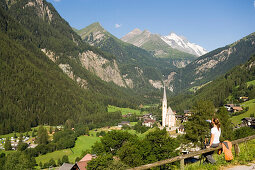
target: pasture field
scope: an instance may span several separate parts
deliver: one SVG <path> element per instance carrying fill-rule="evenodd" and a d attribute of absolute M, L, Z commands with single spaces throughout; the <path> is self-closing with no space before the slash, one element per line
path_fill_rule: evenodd
<path fill-rule="evenodd" d="M 253 99 L 248 101 L 247 101 L 241 104 L 241 106 L 245 107 L 249 107 L 249 110 L 246 112 L 242 114 L 235 116 L 234 116 L 230 118 L 233 124 L 234 123 L 236 125 L 240 123 L 241 123 L 241 119 L 245 118 L 246 117 L 250 117 L 251 112 L 252 113 L 255 113 L 255 99 Z"/>
<path fill-rule="evenodd" d="M 36 161 L 39 165 L 40 162 L 44 163 L 49 162 L 49 161 L 52 157 L 56 162 L 59 159 L 63 159 L 61 158 L 65 155 L 69 156 L 68 157 L 70 162 L 74 163 L 76 158 L 76 157 L 80 157 L 81 153 L 86 150 L 89 149 L 91 149 L 91 147 L 95 142 L 100 140 L 100 138 L 95 136 L 81 136 L 77 139 L 74 147 L 70 149 L 66 149 L 52 152 L 53 153 L 48 153 L 44 155 L 40 155 L 39 157 L 36 157 Z"/>
<path fill-rule="evenodd" d="M 113 112 L 120 111 L 122 115 L 128 115 L 126 114 L 130 113 L 138 115 L 141 115 L 146 112 L 141 113 L 141 112 L 142 111 L 128 108 L 122 108 L 110 105 L 108 105 L 108 112 Z"/>

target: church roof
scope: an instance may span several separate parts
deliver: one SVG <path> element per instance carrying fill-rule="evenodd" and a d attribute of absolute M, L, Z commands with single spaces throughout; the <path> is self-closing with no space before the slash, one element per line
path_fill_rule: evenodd
<path fill-rule="evenodd" d="M 170 105 L 167 110 L 167 114 L 169 115 L 173 115 L 174 113 L 171 108 Z"/>

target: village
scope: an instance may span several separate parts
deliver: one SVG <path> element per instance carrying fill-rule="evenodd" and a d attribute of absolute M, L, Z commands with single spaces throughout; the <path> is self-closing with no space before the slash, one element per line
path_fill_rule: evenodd
<path fill-rule="evenodd" d="M 161 119 L 157 119 L 157 116 L 150 112 L 146 112 L 141 115 L 136 115 L 135 113 L 129 112 L 122 115 L 123 121 L 119 122 L 117 126 L 106 127 L 98 129 L 92 129 L 89 135 L 94 135 L 101 138 L 108 132 L 114 130 L 126 130 L 130 129 L 131 130 L 135 128 L 140 123 L 139 127 L 146 127 L 144 131 L 157 127 L 161 129 L 165 128 L 168 133 L 172 138 L 176 138 L 180 135 L 185 135 L 185 123 L 189 121 L 193 114 L 194 114 L 192 110 L 184 110 L 182 114 L 177 114 L 176 111 L 173 111 L 170 106 L 167 106 L 167 102 L 166 91 L 164 87 L 164 91 L 162 101 L 162 112 Z M 88 153 L 79 160 L 74 163 L 63 162 L 59 169 L 61 170 L 70 169 L 84 169 L 91 160 L 97 157 L 95 154 Z M 230 115 L 239 115 L 246 110 L 239 104 L 225 104 L 224 106 Z M 234 127 L 237 129 L 243 127 L 248 127 L 255 128 L 255 120 L 254 116 L 252 117 L 245 117 L 240 120 L 243 121 Z M 190 143 L 185 145 L 181 145 L 177 148 L 181 153 L 186 154 L 192 152 L 201 150 L 199 146 L 194 147 L 192 143 Z M 34 148 L 38 145 L 36 142 L 36 137 L 27 134 L 22 136 L 22 142 L 27 144 L 27 148 Z M 10 137 L 10 139 L 12 150 L 17 150 L 18 144 L 19 144 L 20 136 L 19 138 L 15 135 Z M 5 150 L 4 146 L 6 139 L 5 137 L 0 138 L 0 149 Z M 127 121 L 135 116 L 138 122 Z M 247 96 L 246 98 L 242 97 L 241 100 L 248 101 Z M 57 126 L 56 129 L 63 129 L 63 126 Z M 48 132 L 51 137 L 54 133 L 54 129 L 51 134 Z M 75 127 L 71 129 L 75 132 Z"/>
<path fill-rule="evenodd" d="M 173 112 L 170 106 L 167 109 L 167 103 L 166 92 L 164 88 L 164 93 L 162 101 L 162 122 L 156 120 L 156 116 L 151 113 L 147 113 L 140 116 L 138 116 L 139 121 L 141 121 L 143 126 L 150 128 L 157 127 L 161 129 L 166 128 L 166 129 L 171 137 L 175 138 L 179 135 L 181 135 L 185 134 L 185 124 L 189 119 L 192 115 L 194 113 L 190 110 L 184 110 L 184 114 L 178 116 L 174 110 Z M 96 155 L 90 154 L 86 154 L 80 161 L 75 163 L 76 164 L 64 163 L 60 168 L 60 170 L 71 169 L 73 169 L 78 168 L 83 170 L 87 165 L 89 161 L 90 161 L 94 158 L 96 158 Z M 182 145 L 176 149 L 180 150 L 183 154 L 187 154 L 191 152 L 199 151 L 201 148 L 197 146 L 195 148 L 192 143 L 190 143 L 186 145 Z M 242 118 L 242 123 L 238 124 L 240 125 L 235 126 L 235 128 L 246 127 L 250 127 L 255 128 L 255 118 L 253 117 Z M 119 130 L 124 129 L 124 130 L 133 126 L 130 121 L 123 121 L 117 124 L 119 125 L 115 127 L 110 127 L 106 128 L 110 131 L 113 130 Z M 224 106 L 230 114 L 236 113 L 240 113 L 243 109 L 240 105 L 232 104 L 226 104 Z M 184 160 L 187 162 L 193 162 L 199 160 L 198 156 L 193 157 L 195 158 Z M 123 118 L 129 118 L 133 116 L 133 114 L 132 113 L 128 113 L 124 115 L 123 114 Z M 249 98 L 245 98 L 246 102 Z"/>

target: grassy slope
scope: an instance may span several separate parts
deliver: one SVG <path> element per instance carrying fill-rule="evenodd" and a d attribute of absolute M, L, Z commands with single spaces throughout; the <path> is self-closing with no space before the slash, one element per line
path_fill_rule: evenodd
<path fill-rule="evenodd" d="M 92 131 L 89 133 L 94 135 L 92 136 L 79 136 L 77 140 L 74 148 L 70 149 L 66 149 L 57 151 L 36 157 L 36 161 L 39 165 L 40 162 L 44 163 L 49 162 L 49 161 L 52 157 L 56 162 L 59 159 L 63 159 L 61 158 L 65 155 L 69 156 L 68 157 L 70 162 L 74 163 L 76 158 L 80 156 L 82 152 L 88 149 L 91 149 L 92 145 L 96 142 L 101 140 L 100 139 L 99 137 L 96 137 L 96 132 L 94 131 Z M 155 130 L 153 129 L 151 129 L 146 132 L 142 134 L 138 133 L 134 130 L 125 130 L 128 132 L 132 134 L 136 134 L 139 138 L 143 138 L 150 132 Z"/>
<path fill-rule="evenodd" d="M 241 123 L 241 119 L 246 117 L 250 117 L 250 114 L 255 112 L 255 99 L 251 100 L 250 100 L 241 104 L 243 107 L 249 107 L 249 110 L 246 112 L 237 116 L 235 116 L 231 117 L 232 124 L 233 122 L 235 125 Z"/>
<path fill-rule="evenodd" d="M 246 164 L 249 162 L 254 160 L 255 152 L 255 140 L 252 140 L 246 143 L 243 143 L 239 145 L 241 151 L 239 157 L 235 157 L 234 154 L 234 149 L 232 146 L 232 151 L 234 158 L 231 162 L 226 162 L 224 158 L 224 154 L 218 155 L 219 154 L 214 154 L 213 156 L 216 161 L 216 165 L 207 164 L 205 165 L 200 165 L 200 161 L 197 162 L 192 164 L 189 164 L 185 166 L 185 170 L 203 170 L 205 169 L 210 170 L 223 169 L 223 167 L 230 167 L 234 165 L 245 164 Z"/>
<path fill-rule="evenodd" d="M 95 142 L 100 140 L 100 138 L 99 137 L 95 137 L 95 135 L 93 136 L 82 136 L 78 137 L 77 141 L 76 142 L 75 147 L 71 149 L 66 149 L 57 151 L 36 157 L 36 161 L 39 165 L 39 161 L 40 162 L 44 163 L 49 161 L 52 157 L 56 162 L 59 159 L 63 159 L 61 158 L 65 155 L 69 156 L 68 157 L 70 162 L 74 163 L 75 159 L 80 156 L 82 152 L 86 150 L 91 148 L 91 147 Z"/>
<path fill-rule="evenodd" d="M 142 115 L 141 114 L 140 110 L 138 110 L 127 108 L 122 108 L 114 106 L 109 105 L 108 108 L 108 112 L 114 112 L 119 111 L 123 114 L 121 115 L 128 115 L 126 114 L 130 113 L 138 115 Z"/>

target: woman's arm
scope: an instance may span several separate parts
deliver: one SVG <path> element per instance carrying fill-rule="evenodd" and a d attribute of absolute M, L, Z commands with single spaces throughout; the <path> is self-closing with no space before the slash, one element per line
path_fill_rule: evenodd
<path fill-rule="evenodd" d="M 214 138 L 215 135 L 213 134 L 211 134 L 211 137 L 209 146 L 211 146 L 213 142 Z"/>

